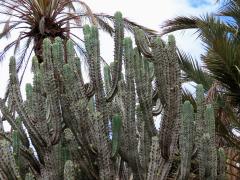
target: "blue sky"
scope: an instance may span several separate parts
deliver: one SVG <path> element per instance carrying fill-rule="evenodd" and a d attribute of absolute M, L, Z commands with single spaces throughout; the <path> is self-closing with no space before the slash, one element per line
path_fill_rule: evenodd
<path fill-rule="evenodd" d="M 202 6 L 206 6 L 211 5 L 211 2 L 208 0 L 188 0 L 188 2 L 190 5 L 191 6 L 195 8 L 198 8 Z"/>

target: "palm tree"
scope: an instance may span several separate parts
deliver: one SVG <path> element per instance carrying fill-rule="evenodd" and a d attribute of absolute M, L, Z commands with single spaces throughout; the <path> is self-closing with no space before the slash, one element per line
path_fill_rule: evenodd
<path fill-rule="evenodd" d="M 0 34 L 0 39 L 5 37 L 8 38 L 11 31 L 17 31 L 18 37 L 5 46 L 0 56 L 1 61 L 9 50 L 9 49 L 14 48 L 14 55 L 20 54 L 17 61 L 17 71 L 25 64 L 25 70 L 32 53 L 34 52 L 40 62 L 42 62 L 42 40 L 47 37 L 53 39 L 58 36 L 65 40 L 70 38 L 75 44 L 79 53 L 84 55 L 85 51 L 82 45 L 83 41 L 79 36 L 79 30 L 82 30 L 83 24 L 90 23 L 97 26 L 106 32 L 113 36 L 113 28 L 110 23 L 114 21 L 113 16 L 93 13 L 88 5 L 84 1 L 78 0 L 4 0 L 0 0 L 0 14 L 7 16 L 7 20 L 0 21 L 0 24 L 4 24 L 3 30 Z M 143 29 L 150 34 L 154 34 L 155 31 L 146 28 L 124 18 L 125 22 L 125 26 L 128 30 L 133 31 L 133 27 L 137 26 Z"/>
<path fill-rule="evenodd" d="M 240 79 L 240 74 L 239 68 L 240 64 L 239 59 L 240 54 L 239 49 L 240 42 L 238 30 L 240 26 L 239 25 L 240 15 L 238 14 L 240 9 L 240 1 L 234 0 L 229 0 L 231 1 L 226 1 L 222 8 L 221 8 L 217 14 L 207 15 L 204 17 L 176 17 L 175 19 L 166 21 L 163 25 L 163 29 L 162 34 L 164 34 L 179 30 L 193 29 L 197 29 L 199 36 L 204 43 L 207 52 L 204 56 L 203 54 L 201 59 L 202 59 L 205 65 L 205 69 L 211 76 L 222 84 L 224 88 L 228 91 L 229 95 L 234 96 L 236 102 L 239 106 L 240 102 L 240 89 L 239 85 Z M 183 54 L 181 58 L 185 62 L 192 62 L 191 57 Z M 194 82 L 195 80 L 193 76 L 197 74 L 195 73 L 190 74 L 189 68 L 185 66 L 185 74 L 187 72 Z M 209 89 L 209 83 L 207 86 L 206 81 L 201 84 L 205 85 L 205 89 Z M 223 21 L 227 17 L 231 17 L 232 21 Z M 190 63 L 192 64 L 191 68 L 195 69 L 200 67 L 194 67 L 194 63 Z M 201 81 L 205 81 L 206 75 Z"/>
<path fill-rule="evenodd" d="M 206 53 L 201 56 L 204 66 L 200 67 L 197 62 L 192 59 L 191 56 L 179 51 L 179 59 L 183 72 L 183 80 L 188 81 L 192 81 L 203 84 L 207 94 L 206 101 L 213 101 L 216 105 L 215 116 L 216 114 L 217 133 L 226 139 L 229 145 L 239 149 L 240 139 L 233 133 L 233 129 L 240 129 L 240 123 L 239 115 L 240 105 L 240 38 L 239 34 L 240 22 L 240 0 L 226 0 L 216 14 L 208 14 L 202 17 L 197 17 L 193 16 L 189 17 L 184 16 L 175 18 L 167 21 L 163 24 L 163 28 L 162 35 L 179 30 L 196 29 L 196 30 L 206 49 Z M 194 99 L 190 93 L 185 93 L 185 97 L 189 99 L 194 103 Z"/>

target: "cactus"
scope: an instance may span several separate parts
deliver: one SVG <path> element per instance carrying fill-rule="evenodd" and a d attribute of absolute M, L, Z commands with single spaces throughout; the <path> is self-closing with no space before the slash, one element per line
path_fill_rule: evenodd
<path fill-rule="evenodd" d="M 114 39 L 114 64 L 112 72 L 112 82 L 111 91 L 108 92 L 107 100 L 110 101 L 114 96 L 117 91 L 118 83 L 118 82 L 121 78 L 122 61 L 123 51 L 123 45 L 124 33 L 123 20 L 121 12 L 116 12 L 114 18 L 115 16 L 115 21 L 114 26 L 115 30 Z"/>
<path fill-rule="evenodd" d="M 64 180 L 75 180 L 74 169 L 74 165 L 72 161 L 70 160 L 69 160 L 65 162 L 64 169 Z"/>
<path fill-rule="evenodd" d="M 113 118 L 112 125 L 112 157 L 116 156 L 117 153 L 119 148 L 119 144 L 120 140 L 119 141 L 121 130 L 122 122 L 120 117 L 117 113 Z"/>
<path fill-rule="evenodd" d="M 137 47 L 133 45 L 132 38 L 124 37 L 122 16 L 119 12 L 115 14 L 114 27 L 114 62 L 109 66 L 101 62 L 99 34 L 97 26 L 84 26 L 83 30 L 86 53 L 86 59 L 89 69 L 89 82 L 84 81 L 81 65 L 83 61 L 82 57 L 76 57 L 74 41 L 67 40 L 64 47 L 63 40 L 59 38 L 53 39 L 44 39 L 43 44 L 43 63 L 39 64 L 36 57 L 33 58 L 33 83 L 26 86 L 26 100 L 23 100 L 17 75 L 15 57 L 10 58 L 10 70 L 11 98 L 8 105 L 0 98 L 0 108 L 3 116 L 11 125 L 13 129 L 11 136 L 2 130 L 0 121 L 0 135 L 5 139 L 0 141 L 2 157 L 0 163 L 0 178 L 49 180 L 62 179 L 119 179 L 162 180 L 179 176 L 180 179 L 187 179 L 193 176 L 204 179 L 213 179 L 224 177 L 224 157 L 222 149 L 218 161 L 215 140 L 215 121 L 213 108 L 209 105 L 205 105 L 204 93 L 201 85 L 197 86 L 196 100 L 197 108 L 196 114 L 193 113 L 193 109 L 189 102 L 185 102 L 181 111 L 181 91 L 180 72 L 176 44 L 173 36 L 169 36 L 168 43 L 164 42 L 158 37 L 149 38 L 142 30 L 135 28 L 135 40 Z M 160 119 L 159 130 L 156 126 L 155 119 Z M 16 108 L 16 114 L 11 113 L 13 103 Z M 30 167 L 23 171 L 20 167 L 25 167 L 26 162 Z M 22 119 L 19 126 L 17 119 Z M 199 172 L 191 170 L 199 168 Z"/>
<path fill-rule="evenodd" d="M 21 143 L 19 135 L 19 132 L 15 130 L 14 130 L 12 135 L 13 137 L 12 136 L 13 142 L 13 153 L 15 160 L 16 164 L 18 167 L 19 169 L 20 165 L 20 144 L 21 146 L 20 142 Z M 17 124 L 20 124 L 21 122 L 17 122 Z M 17 120 L 19 121 L 19 119 Z"/>
<path fill-rule="evenodd" d="M 181 162 L 181 179 L 186 180 L 188 179 L 190 171 L 191 165 L 191 159 L 193 151 L 194 130 L 194 115 L 193 108 L 189 101 L 185 101 L 182 108 L 182 117 L 181 130 L 179 142 L 180 146 Z"/>
<path fill-rule="evenodd" d="M 217 156 L 217 149 L 215 137 L 215 120 L 214 111 L 211 104 L 205 104 L 203 85 L 197 85 L 196 89 L 196 93 L 197 111 L 195 115 L 192 106 L 189 101 L 186 101 L 183 106 L 182 113 L 182 120 L 180 141 L 181 163 L 181 179 L 190 179 L 190 173 L 192 161 L 197 160 L 199 168 L 199 179 L 214 179 L 223 178 L 225 173 L 225 163 L 223 159 L 224 157 L 224 150 L 220 148 L 219 155 L 219 162 Z M 197 152 L 197 157 L 193 154 Z M 194 153 L 194 147 L 197 149 Z"/>
<path fill-rule="evenodd" d="M 196 127 L 196 146 L 198 147 L 199 151 L 199 171 L 200 179 L 204 179 L 208 178 L 212 179 L 216 179 L 217 175 L 217 154 L 215 142 L 215 119 L 213 109 L 211 105 L 205 105 L 204 100 L 204 93 L 202 85 L 198 85 L 197 88 L 196 92 L 197 104 Z"/>
<path fill-rule="evenodd" d="M 159 140 L 157 136 L 153 136 L 155 137 L 152 137 L 152 144 L 150 156 L 150 160 L 148 169 L 147 180 L 151 180 L 158 179 L 161 172 L 160 172 L 158 168 L 159 168 L 158 161 L 159 163 L 160 157 Z"/>
<path fill-rule="evenodd" d="M 27 173 L 25 177 L 25 180 L 34 180 L 34 175 L 33 177 L 32 173 Z"/>
<path fill-rule="evenodd" d="M 218 175 L 219 173 L 218 178 L 220 180 L 224 180 L 228 179 L 226 177 L 226 172 L 225 174 L 226 170 L 226 156 L 223 148 L 219 148 L 218 151 L 218 164 L 219 162 L 218 171 Z"/>
<path fill-rule="evenodd" d="M 2 170 L 1 175 L 3 177 L 9 177 L 6 179 L 20 180 L 22 179 L 19 172 L 19 168 L 17 167 L 16 162 L 13 155 L 11 150 L 10 148 L 10 144 L 7 140 L 3 139 L 4 140 L 0 140 L 0 169 Z"/>

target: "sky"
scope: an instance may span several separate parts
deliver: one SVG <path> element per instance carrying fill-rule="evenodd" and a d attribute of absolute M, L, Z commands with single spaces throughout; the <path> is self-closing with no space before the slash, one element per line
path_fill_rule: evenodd
<path fill-rule="evenodd" d="M 161 32 L 161 26 L 163 22 L 167 20 L 175 17 L 184 15 L 189 16 L 193 15 L 196 16 L 204 15 L 206 13 L 214 12 L 217 6 L 215 2 L 217 0 L 147 0 L 149 1 L 129 0 L 85 0 L 93 12 L 102 13 L 113 15 L 117 11 L 121 11 L 124 17 L 137 23 Z M 175 36 L 178 48 L 179 48 L 190 54 L 197 59 L 199 59 L 200 54 L 205 52 L 199 40 L 198 40 L 196 35 L 193 35 L 194 31 L 179 32 L 173 33 Z M 111 62 L 113 58 L 113 41 L 109 35 L 102 33 L 100 35 L 101 47 L 101 55 L 105 58 L 107 62 Z M 8 65 L 9 61 L 7 60 L 0 64 L 0 97 L 3 97 L 5 90 L 8 78 Z M 28 69 L 25 77 L 23 82 L 32 82 L 32 76 L 30 70 Z M 4 47 L 9 41 L 7 40 L 0 40 L 0 52 Z M 12 34 L 12 38 L 17 35 Z M 21 89 L 24 90 L 24 84 Z M 6 55 L 6 59 L 10 58 Z"/>
<path fill-rule="evenodd" d="M 215 2 L 217 0 L 149 0 L 145 1 L 137 0 L 85 0 L 93 12 L 102 13 L 113 15 L 117 11 L 122 11 L 123 16 L 131 20 L 147 27 L 161 32 L 161 28 L 160 28 L 164 21 L 175 17 L 184 15 L 189 16 L 198 16 L 213 12 L 216 10 L 217 6 Z M 185 33 L 181 32 L 173 33 L 175 36 L 178 48 L 179 48 L 190 54 L 194 57 L 199 60 L 200 54 L 204 52 L 201 42 L 196 37 L 198 36 L 193 35 L 194 31 L 186 31 Z M 101 49 L 101 53 L 104 58 L 107 59 L 107 62 L 111 62 L 113 58 L 113 40 L 106 34 L 100 34 Z M 2 98 L 4 95 L 8 79 L 8 65 L 9 61 L 7 60 L 0 63 L 0 97 Z M 25 74 L 24 83 L 32 81 L 32 75 L 29 68 Z M 6 39 L 5 41 L 1 40 L 0 43 L 0 51 L 7 43 Z M 24 84 L 21 88 L 24 93 Z"/>
<path fill-rule="evenodd" d="M 138 23 L 161 32 L 161 28 L 160 28 L 164 21 L 175 17 L 184 15 L 191 16 L 191 15 L 198 16 L 215 11 L 217 7 L 216 0 L 150 0 L 146 1 L 132 0 L 121 0 L 117 1 L 109 0 L 101 0 L 101 3 L 98 4 L 99 0 L 85 0 L 88 5 L 96 12 L 103 12 L 108 13 L 113 15 L 117 11 L 121 11 L 123 14 L 123 16 Z M 184 33 L 184 37 L 182 32 L 174 33 L 177 40 L 177 46 L 190 53 L 198 58 L 199 54 L 203 52 L 200 41 L 196 41 L 196 35 L 192 37 L 193 31 L 189 31 Z"/>

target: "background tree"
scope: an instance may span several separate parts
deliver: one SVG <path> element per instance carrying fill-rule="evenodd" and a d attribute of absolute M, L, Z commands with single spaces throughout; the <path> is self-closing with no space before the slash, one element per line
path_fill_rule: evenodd
<path fill-rule="evenodd" d="M 18 37 L 5 46 L 0 56 L 0 60 L 2 60 L 9 49 L 14 48 L 14 55 L 20 55 L 17 59 L 17 72 L 23 66 L 25 61 L 24 73 L 32 53 L 34 52 L 37 57 L 39 62 L 42 62 L 42 45 L 43 39 L 48 37 L 52 40 L 57 36 L 65 40 L 65 41 L 70 38 L 76 45 L 76 49 L 81 55 L 85 56 L 86 52 L 83 46 L 83 39 L 78 35 L 81 34 L 83 25 L 89 23 L 98 27 L 112 36 L 114 35 L 113 24 L 114 20 L 113 16 L 93 13 L 89 6 L 84 1 L 78 0 L 15 0 L 11 1 L 5 0 L 0 0 L 0 7 L 1 5 L 0 14 L 5 15 L 7 20 L 2 20 L 0 23 L 4 25 L 2 32 L 0 34 L 0 39 L 5 37 L 8 38 L 11 32 L 14 31 L 18 33 Z M 137 26 L 145 30 L 146 33 L 152 34 L 156 32 L 145 27 L 137 24 L 126 19 L 124 19 L 124 26 L 133 33 L 133 27 Z"/>
<path fill-rule="evenodd" d="M 204 65 L 201 67 L 198 62 L 191 57 L 191 56 L 179 51 L 179 61 L 183 71 L 183 81 L 191 81 L 203 84 L 205 91 L 207 94 L 206 101 L 210 101 L 215 103 L 215 112 L 217 128 L 217 131 L 220 136 L 224 137 L 224 142 L 219 139 L 218 143 L 222 144 L 239 149 L 239 134 L 237 135 L 232 132 L 238 131 L 240 119 L 239 120 L 240 91 L 239 87 L 240 77 L 239 71 L 240 63 L 240 54 L 239 47 L 240 43 L 239 39 L 240 1 L 236 0 L 227 0 L 225 1 L 221 1 L 221 6 L 217 12 L 213 14 L 208 14 L 202 17 L 177 17 L 171 20 L 166 21 L 163 25 L 162 35 L 179 30 L 196 29 L 197 32 L 203 43 L 207 52 L 200 57 Z M 185 93 L 185 97 L 191 101 L 194 106 L 196 104 L 194 99 L 189 92 Z M 228 143 L 224 143 L 225 139 Z"/>

